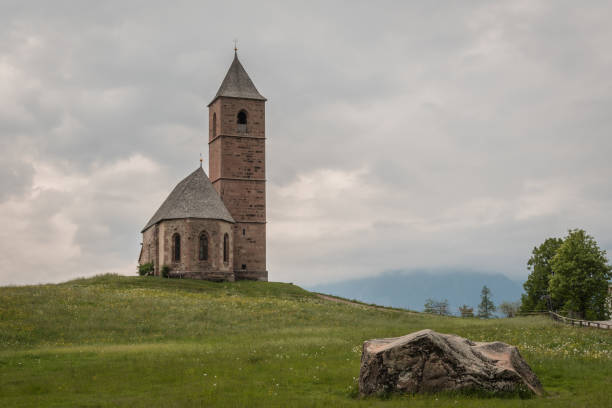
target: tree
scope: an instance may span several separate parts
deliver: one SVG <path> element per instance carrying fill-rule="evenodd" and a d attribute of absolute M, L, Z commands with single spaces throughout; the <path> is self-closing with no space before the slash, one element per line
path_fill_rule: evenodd
<path fill-rule="evenodd" d="M 563 240 L 559 238 L 548 238 L 538 247 L 534 247 L 531 258 L 527 261 L 527 267 L 531 272 L 527 280 L 524 284 L 525 294 L 522 295 L 521 302 L 521 308 L 522 312 L 541 311 L 556 309 L 558 305 L 551 304 L 551 300 L 549 294 L 549 283 L 552 276 L 552 268 L 551 263 L 553 258 L 556 254 L 558 249 L 562 244 Z"/>
<path fill-rule="evenodd" d="M 496 308 L 494 304 L 491 299 L 491 292 L 489 288 L 485 285 L 482 289 L 481 294 L 481 302 L 478 307 L 478 317 L 483 318 L 489 318 L 493 316 L 493 312 L 495 312 Z"/>
<path fill-rule="evenodd" d="M 579 229 L 570 230 L 552 260 L 551 265 L 553 275 L 550 280 L 549 288 L 552 300 L 560 305 L 563 311 L 588 319 L 606 319 L 608 315 L 606 307 L 606 300 L 608 289 L 608 282 L 612 277 L 612 269 L 608 264 L 605 251 L 600 249 L 595 240 L 583 230 Z"/>
<path fill-rule="evenodd" d="M 513 302 L 503 301 L 499 306 L 499 308 L 504 315 L 508 318 L 511 318 L 516 316 L 518 312 L 521 305 L 521 303 L 517 301 L 518 302 Z"/>
<path fill-rule="evenodd" d="M 450 313 L 448 306 L 448 302 L 445 298 L 443 301 L 439 301 L 429 298 L 428 298 L 424 305 L 424 313 L 430 313 L 442 315 L 449 315 Z"/>
<path fill-rule="evenodd" d="M 465 304 L 458 308 L 461 317 L 474 317 L 473 308 Z"/>

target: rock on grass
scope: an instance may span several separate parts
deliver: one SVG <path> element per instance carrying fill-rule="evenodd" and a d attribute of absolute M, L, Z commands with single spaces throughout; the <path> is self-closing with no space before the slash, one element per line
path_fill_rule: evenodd
<path fill-rule="evenodd" d="M 542 395 L 543 391 L 541 383 L 515 347 L 501 342 L 476 342 L 454 335 L 438 333 L 427 329 L 396 338 L 375 339 L 366 341 L 363 346 L 359 383 L 360 395 L 366 395 L 391 392 L 412 393 L 428 393 L 444 391 L 457 392 L 481 392 L 497 394 L 530 394 Z"/>

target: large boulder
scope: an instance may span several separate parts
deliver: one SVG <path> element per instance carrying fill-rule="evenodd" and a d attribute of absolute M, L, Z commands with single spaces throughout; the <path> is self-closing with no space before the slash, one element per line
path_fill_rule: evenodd
<path fill-rule="evenodd" d="M 359 387 L 361 395 L 385 392 L 420 393 L 424 392 L 481 390 L 486 392 L 533 393 L 539 395 L 543 393 L 541 384 L 536 376 L 520 355 L 516 347 L 500 342 L 479 343 L 454 335 L 438 333 L 431 330 L 422 330 L 397 338 L 375 339 L 364 342 L 359 380 Z"/>

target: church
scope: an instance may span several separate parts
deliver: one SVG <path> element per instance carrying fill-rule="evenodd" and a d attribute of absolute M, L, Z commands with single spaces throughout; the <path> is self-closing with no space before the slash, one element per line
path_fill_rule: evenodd
<path fill-rule="evenodd" d="M 201 166 L 179 182 L 142 230 L 142 245 L 139 261 L 140 265 L 151 263 L 156 276 L 161 275 L 162 268 L 169 270 L 169 277 L 175 277 L 221 281 L 250 280 L 267 281 L 266 252 L 265 129 L 265 98 L 260 94 L 239 60 L 235 49 L 234 59 L 217 93 L 208 105 L 209 127 L 209 165 L 208 176 Z"/>

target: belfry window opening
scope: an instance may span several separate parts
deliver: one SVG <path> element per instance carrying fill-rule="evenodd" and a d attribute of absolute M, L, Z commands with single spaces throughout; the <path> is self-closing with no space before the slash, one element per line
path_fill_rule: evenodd
<path fill-rule="evenodd" d="M 247 112 L 244 110 L 240 110 L 237 116 L 237 128 L 239 132 L 246 132 L 247 130 Z"/>
<path fill-rule="evenodd" d="M 216 113 L 213 113 L 212 124 L 212 138 L 215 138 L 217 135 L 217 122 Z"/>
<path fill-rule="evenodd" d="M 181 244 L 180 235 L 176 232 L 173 236 L 173 241 L 172 239 L 173 244 L 172 253 L 172 260 L 175 262 L 179 262 L 181 257 Z"/>

